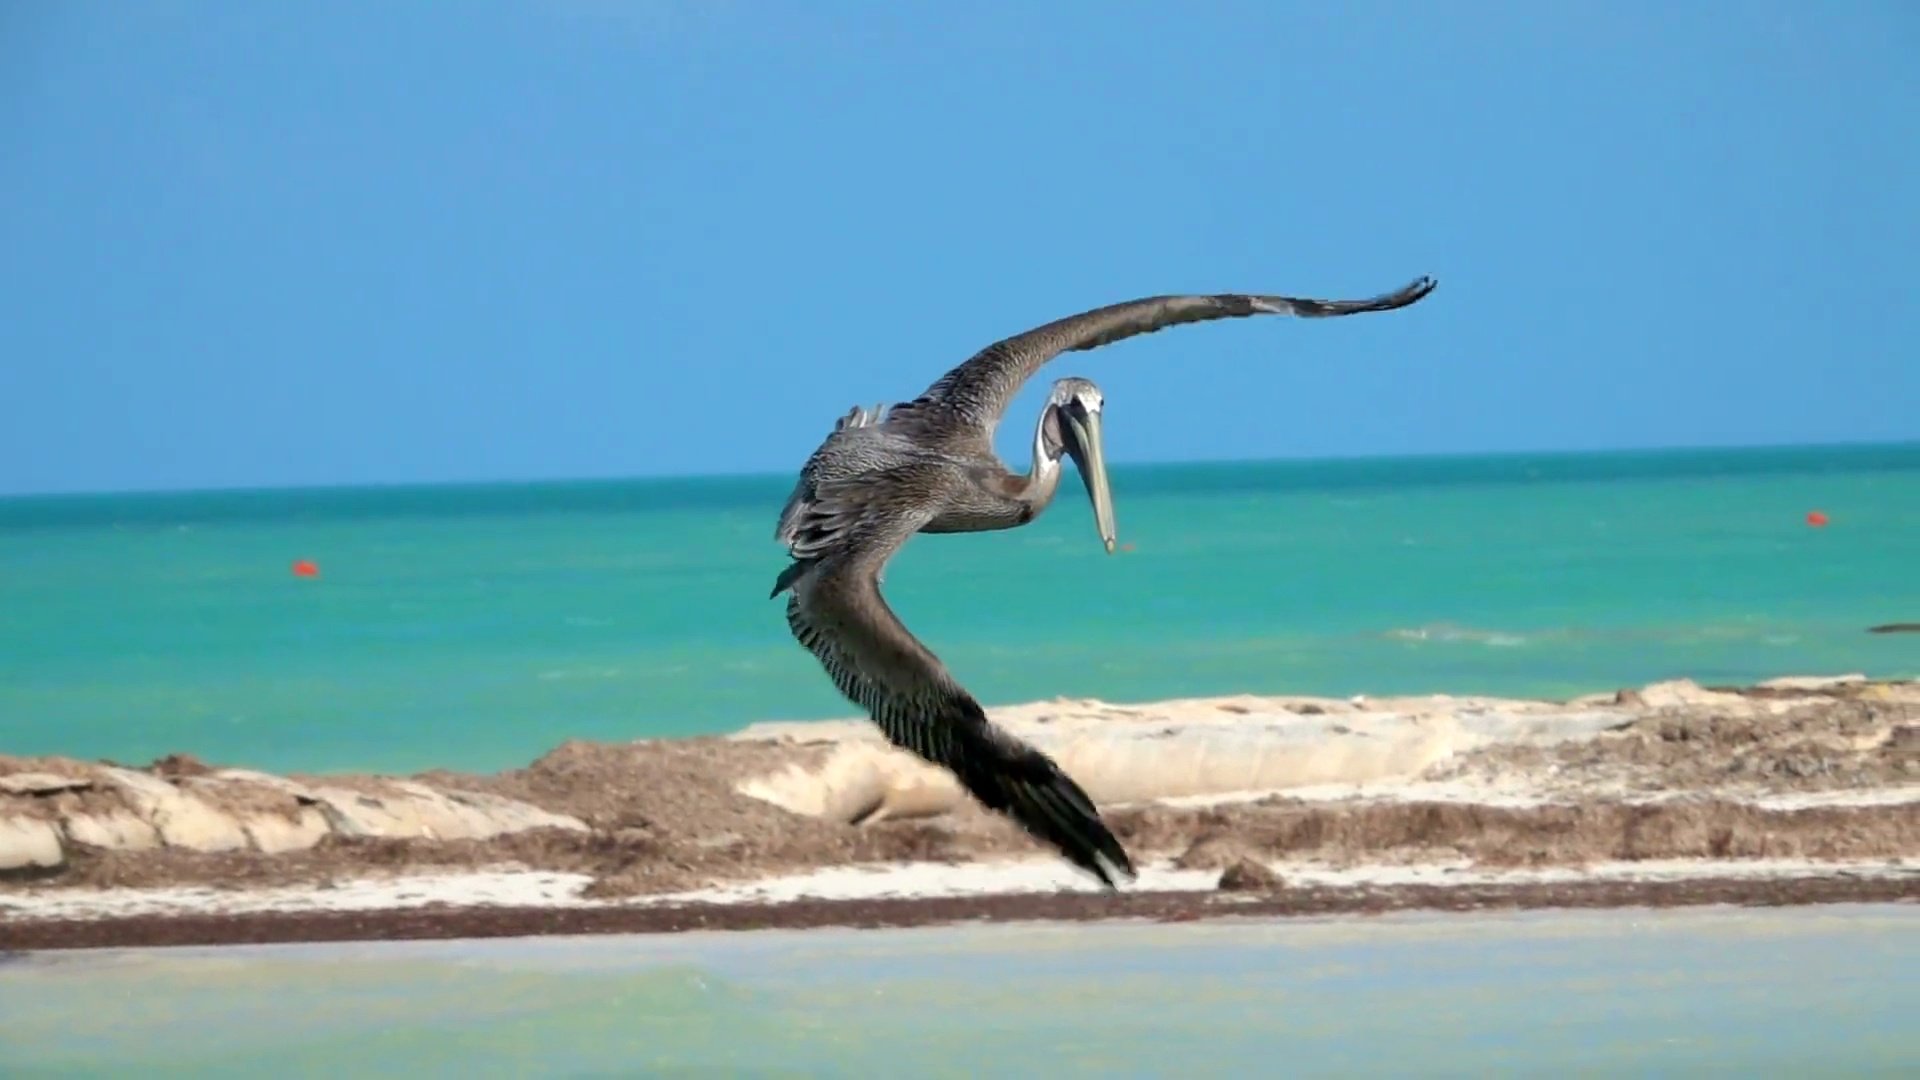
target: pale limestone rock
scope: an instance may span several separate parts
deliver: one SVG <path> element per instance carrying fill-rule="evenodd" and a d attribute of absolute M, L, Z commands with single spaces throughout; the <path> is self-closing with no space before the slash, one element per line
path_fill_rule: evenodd
<path fill-rule="evenodd" d="M 586 832 L 590 830 L 584 822 L 572 816 L 554 813 L 527 803 L 492 794 L 459 790 L 448 790 L 445 794 L 447 798 L 481 813 L 495 826 L 495 834 L 528 831 L 540 828 L 556 828 L 573 832 Z"/>
<path fill-rule="evenodd" d="M 212 773 L 211 778 L 216 780 L 256 785 L 272 788 L 308 802 L 317 801 L 312 788 L 284 777 L 257 771 L 239 768 L 225 768 Z"/>
<path fill-rule="evenodd" d="M 1744 711 L 1749 703 L 1738 694 L 1707 690 L 1690 679 L 1679 679 L 1647 685 L 1638 694 L 1647 708 L 1668 708 L 1706 707 L 1740 709 Z"/>
<path fill-rule="evenodd" d="M 886 820 L 928 816 L 947 812 L 967 798 L 954 775 L 895 747 L 852 741 L 840 746 L 814 769 L 792 763 L 768 775 L 743 781 L 740 792 L 799 814 L 852 823 L 871 824 Z"/>
<path fill-rule="evenodd" d="M 1343 705 L 1305 714 L 1267 708 L 1248 698 L 1201 701 L 1184 713 L 1174 704 L 1155 705 L 1153 716 L 1083 723 L 1063 708 L 1006 722 L 1009 729 L 1048 754 L 1099 804 L 1235 797 L 1336 786 L 1405 784 L 1463 753 L 1501 743 L 1551 745 L 1593 737 L 1620 724 L 1622 711 L 1613 707 L 1499 702 L 1495 699 L 1422 697 L 1375 700 L 1365 711 Z M 962 805 L 968 797 L 950 772 L 881 742 L 859 737 L 740 782 L 737 791 L 798 814 L 858 823 L 934 815 Z"/>
<path fill-rule="evenodd" d="M 420 822 L 421 835 L 436 839 L 483 839 L 508 831 L 489 818 L 487 814 L 471 806 L 457 802 L 441 792 L 414 781 L 396 780 L 391 783 L 404 798 L 408 809 Z"/>
<path fill-rule="evenodd" d="M 25 796 L 46 796 L 68 791 L 80 791 L 94 786 L 90 780 L 39 772 L 22 772 L 0 776 L 0 792 Z"/>
<path fill-rule="evenodd" d="M 64 854 L 57 829 L 52 823 L 33 818 L 18 817 L 0 820 L 0 872 L 37 867 L 54 867 L 63 864 Z"/>
<path fill-rule="evenodd" d="M 188 782 L 196 787 L 265 788 L 287 796 L 299 805 L 291 815 L 273 810 L 240 810 L 231 814 L 255 849 L 270 854 L 311 848 L 331 832 L 327 816 L 314 806 L 315 798 L 310 788 L 291 780 L 251 770 L 234 768 L 220 770 L 207 776 L 195 778 Z"/>
<path fill-rule="evenodd" d="M 155 827 L 129 811 L 115 809 L 94 813 L 75 812 L 61 816 L 61 826 L 68 839 L 75 842 L 112 850 L 149 850 L 161 846 L 161 838 Z"/>
<path fill-rule="evenodd" d="M 441 792 L 413 781 L 389 781 L 393 791 L 377 795 L 328 786 L 315 788 L 312 793 L 335 831 L 345 835 L 439 839 L 483 838 L 537 828 L 552 827 L 585 832 L 588 827 L 576 818 L 554 814 L 505 797 L 462 791 Z"/>
<path fill-rule="evenodd" d="M 312 848 L 330 833 L 326 817 L 312 806 L 302 806 L 294 819 L 275 814 L 255 814 L 242 817 L 242 827 L 255 849 L 268 855 Z"/>
<path fill-rule="evenodd" d="M 250 846 L 246 832 L 233 818 L 160 778 L 116 767 L 105 767 L 103 772 L 107 780 L 121 789 L 138 814 L 154 827 L 164 845 L 208 852 L 239 850 Z"/>
<path fill-rule="evenodd" d="M 375 837 L 414 837 L 423 835 L 422 822 L 403 805 L 395 807 L 392 800 L 341 787 L 321 786 L 310 789 L 316 807 L 326 820 L 333 831 L 344 836 Z"/>

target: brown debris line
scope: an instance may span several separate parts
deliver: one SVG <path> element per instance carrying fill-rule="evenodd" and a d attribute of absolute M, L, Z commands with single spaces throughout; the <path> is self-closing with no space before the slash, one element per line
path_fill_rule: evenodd
<path fill-rule="evenodd" d="M 7 951 L 372 941 L 466 939 L 563 935 L 836 928 L 900 928 L 978 922 L 1142 920 L 1181 923 L 1203 919 L 1385 914 L 1404 911 L 1464 912 L 1529 909 L 1672 908 L 1709 905 L 1764 907 L 1840 903 L 1920 903 L 1920 879 L 1834 876 L 1767 879 L 1718 878 L 1677 881 L 1599 881 L 1460 886 L 1322 887 L 1259 892 L 1052 893 L 916 899 L 810 900 L 773 904 L 700 904 L 587 908 L 446 907 L 364 912 L 301 912 L 133 916 L 121 918 L 0 922 L 0 959 Z"/>

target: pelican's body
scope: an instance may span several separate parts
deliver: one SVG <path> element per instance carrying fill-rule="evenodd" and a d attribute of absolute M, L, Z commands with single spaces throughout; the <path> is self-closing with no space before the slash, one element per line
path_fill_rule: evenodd
<path fill-rule="evenodd" d="M 1179 323 L 1266 314 L 1326 317 L 1407 307 L 1433 290 L 1426 278 L 1393 293 L 1361 301 L 1327 301 L 1256 295 L 1166 296 L 1127 302 L 1068 317 L 991 345 L 949 372 L 910 403 L 847 412 L 804 466 L 775 533 L 794 560 L 777 579 L 772 595 L 790 590 L 787 617 L 794 636 L 817 657 L 843 695 L 866 709 L 891 742 L 951 771 L 978 800 L 1010 817 L 1112 888 L 1116 875 L 1133 876 L 1131 861 L 1083 791 L 1046 755 L 989 722 L 978 703 L 901 623 L 878 592 L 886 561 L 916 532 L 990 532 L 1027 524 L 1046 508 L 1058 492 L 1064 456 L 1073 458 L 1091 499 L 1105 550 L 1113 552 L 1116 535 L 1101 446 L 1102 394 L 1085 378 L 1058 380 L 1035 427 L 1032 465 L 1024 475 L 1011 472 L 992 449 L 994 431 L 1009 401 L 1036 369 L 1063 351 L 1088 349 Z"/>

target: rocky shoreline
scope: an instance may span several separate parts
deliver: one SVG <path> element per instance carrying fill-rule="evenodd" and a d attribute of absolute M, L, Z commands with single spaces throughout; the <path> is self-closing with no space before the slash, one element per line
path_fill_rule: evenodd
<path fill-rule="evenodd" d="M 1236 697 L 1125 706 L 1071 700 L 994 709 L 996 719 L 1041 744 L 1082 781 L 1144 868 L 1143 881 L 1117 896 L 1100 894 L 1006 823 L 964 800 L 946 775 L 890 749 L 862 722 L 760 726 L 731 736 L 624 744 L 566 743 L 527 767 L 489 775 L 275 776 L 173 756 L 139 769 L 62 758 L 0 758 L 0 948 L 838 925 L 902 925 L 977 918 L 1186 918 L 1497 906 L 1814 902 L 1920 899 L 1920 684 L 1849 677 L 1780 679 L 1748 688 L 1703 688 L 1684 680 L 1562 702 L 1440 697 L 1354 700 Z M 420 876 L 544 875 L 567 883 L 538 901 L 459 890 L 339 911 L 343 888 Z M 883 894 L 830 877 L 843 868 L 922 868 Z M 1636 880 L 1633 869 L 1664 861 L 1688 867 L 1683 879 Z M 291 897 L 270 911 L 239 902 L 271 888 Z M 1024 866 L 1016 886 L 987 869 Z"/>

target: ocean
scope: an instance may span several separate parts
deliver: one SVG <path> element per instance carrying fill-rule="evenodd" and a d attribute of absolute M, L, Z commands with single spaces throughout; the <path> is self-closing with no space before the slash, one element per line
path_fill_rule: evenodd
<path fill-rule="evenodd" d="M 0 957 L 0 1071 L 11 1077 L 62 1076 L 863 1076 L 1093 1075 L 1098 1076 L 1911 1076 L 1920 1054 L 1920 915 L 1912 905 L 1852 905 L 1779 911 L 1702 910 L 1454 915 L 1162 925 L 1013 924 L 917 930 L 782 932 L 155 950 Z"/>
<path fill-rule="evenodd" d="M 892 564 L 885 591 L 906 622 L 987 705 L 1070 696 L 1135 701 L 1247 692 L 1331 695 L 1425 693 L 1567 696 L 1673 677 L 1730 684 L 1790 673 L 1920 674 L 1920 635 L 1868 635 L 1868 625 L 1920 619 L 1920 444 L 1885 446 L 1117 467 L 1112 474 L 1122 552 L 1104 555 L 1076 484 L 1034 525 L 991 535 L 917 537 Z M 725 732 L 754 721 L 856 716 L 790 636 L 769 588 L 786 560 L 770 535 L 792 475 L 767 477 L 13 498 L 0 500 L 0 751 L 142 762 L 173 752 L 274 771 L 496 769 L 521 765 L 566 739 L 612 740 Z"/>

